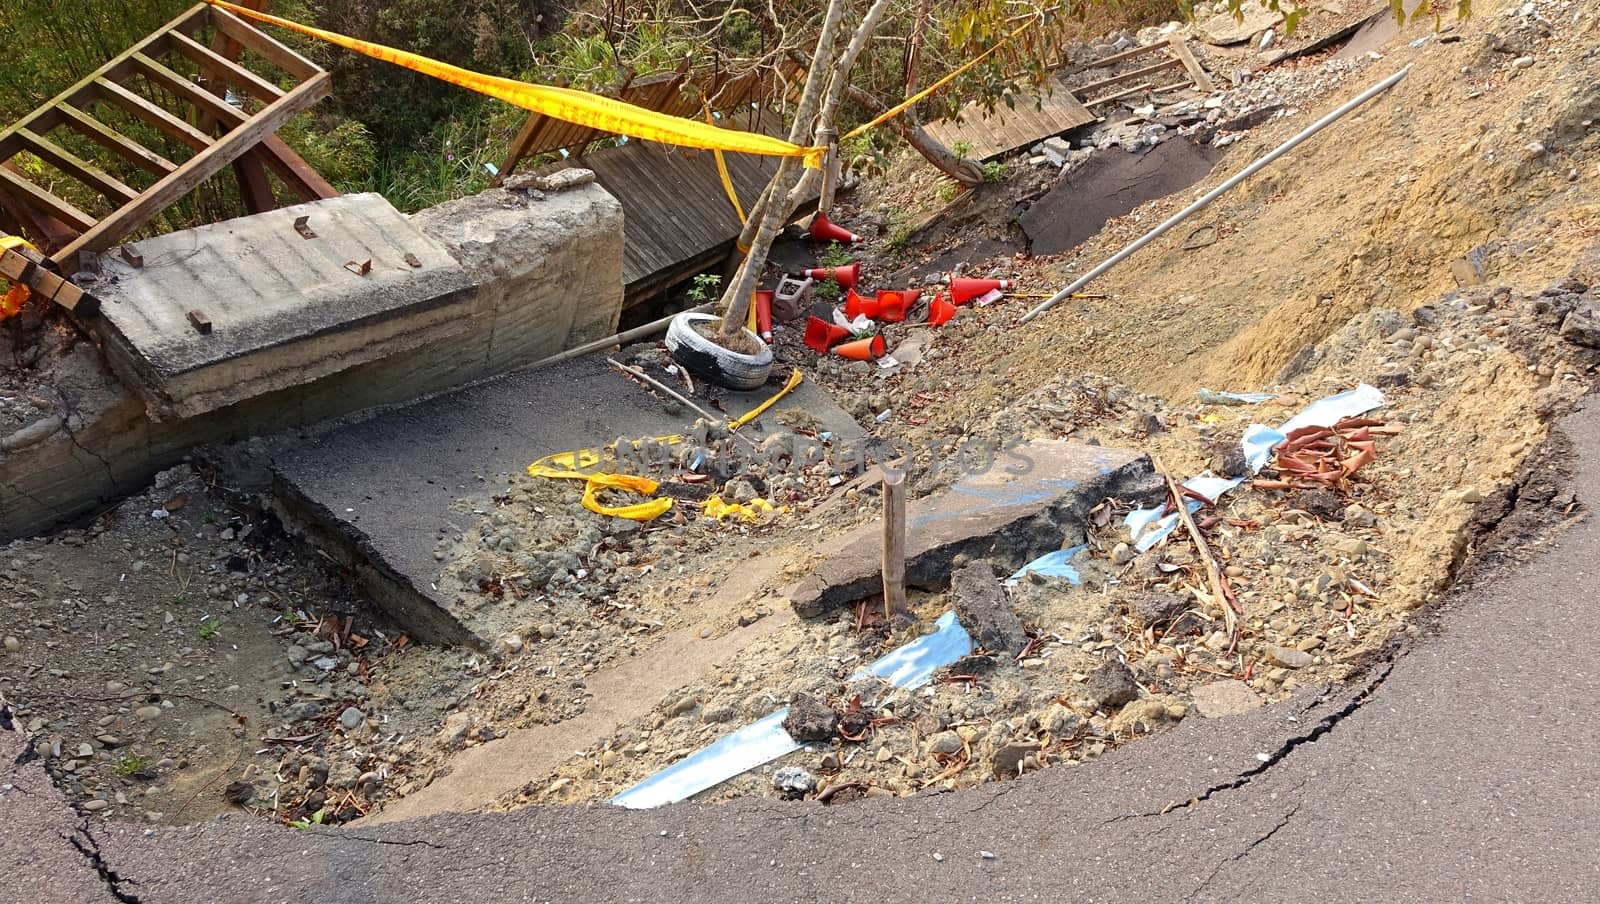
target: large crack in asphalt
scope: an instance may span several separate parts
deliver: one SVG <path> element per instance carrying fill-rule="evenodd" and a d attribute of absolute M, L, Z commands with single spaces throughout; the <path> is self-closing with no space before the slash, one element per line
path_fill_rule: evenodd
<path fill-rule="evenodd" d="M 1315 743 L 1335 729 L 1337 725 L 1356 712 L 1369 701 L 1394 669 L 1398 654 L 1398 650 L 1393 650 L 1381 661 L 1382 666 L 1361 691 L 1352 696 L 1342 707 L 1319 720 L 1308 732 L 1289 738 L 1257 765 L 1239 774 L 1232 780 L 1210 786 L 1198 795 L 1169 805 L 1158 811 L 1124 814 L 1103 821 L 1101 827 L 1128 820 L 1163 816 L 1169 813 L 1195 807 L 1216 795 L 1241 788 L 1285 760 L 1299 747 Z"/>
<path fill-rule="evenodd" d="M 123 904 L 141 904 L 140 898 L 122 887 L 126 884 L 131 885 L 139 884 L 133 880 L 122 876 L 108 865 L 102 855 L 97 841 L 90 832 L 89 824 L 86 819 L 71 836 L 63 836 L 82 856 L 87 859 L 113 898 Z"/>

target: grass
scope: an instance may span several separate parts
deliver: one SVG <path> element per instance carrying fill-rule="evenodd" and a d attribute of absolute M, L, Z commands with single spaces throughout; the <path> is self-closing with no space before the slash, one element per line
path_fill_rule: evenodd
<path fill-rule="evenodd" d="M 695 306 L 699 306 L 716 299 L 719 295 L 719 288 L 723 278 L 719 275 L 708 273 L 697 274 L 692 280 L 690 286 L 685 292 L 685 298 Z"/>
<path fill-rule="evenodd" d="M 148 758 L 131 752 L 122 754 L 115 767 L 117 774 L 125 777 L 130 776 L 146 768 L 150 762 Z"/>
<path fill-rule="evenodd" d="M 200 626 L 199 633 L 201 639 L 209 641 L 214 638 L 220 633 L 221 623 L 218 619 L 213 618 L 207 620 Z"/>
<path fill-rule="evenodd" d="M 849 265 L 855 259 L 850 249 L 837 242 L 830 242 L 828 246 L 822 253 L 821 259 L 823 267 L 840 267 Z"/>

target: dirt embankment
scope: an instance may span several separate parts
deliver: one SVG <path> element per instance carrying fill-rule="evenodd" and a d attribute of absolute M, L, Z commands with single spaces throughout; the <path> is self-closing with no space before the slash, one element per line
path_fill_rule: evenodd
<path fill-rule="evenodd" d="M 1249 423 L 1278 424 L 1313 400 L 1366 381 L 1387 394 L 1375 461 L 1329 492 L 1242 488 L 1202 515 L 1202 529 L 1241 605 L 1234 637 L 1191 541 L 1182 535 L 1141 555 L 1120 525 L 1127 503 L 1110 499 L 1096 511 L 1078 567 L 1083 582 L 1026 579 L 1004 599 L 1027 633 L 1026 651 L 1001 651 L 916 694 L 853 686 L 846 680 L 858 665 L 909 639 L 861 609 L 800 621 L 773 597 L 728 598 L 717 585 L 777 559 L 802 563 L 821 537 L 878 516 L 871 488 L 831 489 L 822 469 L 721 490 L 734 496 L 787 493 L 796 510 L 755 527 L 664 523 L 620 530 L 578 506 L 576 489 L 507 475 L 505 499 L 471 536 L 519 535 L 536 516 L 560 510 L 562 534 L 513 575 L 497 553 L 462 573 L 462 593 L 546 595 L 546 609 L 486 654 L 411 649 L 379 625 L 320 617 L 350 610 L 337 581 L 302 551 L 247 539 L 257 526 L 190 477 L 126 504 L 90 530 L 10 546 L 0 585 L 27 598 L 9 610 L 0 687 L 40 736 L 58 778 L 88 813 L 186 821 L 238 803 L 283 819 L 343 819 L 430 784 L 484 745 L 539 742 L 538 727 L 588 717 L 596 735 L 537 761 L 557 763 L 493 793 L 501 805 L 602 799 L 801 693 L 846 711 L 858 693 L 873 714 L 850 730 L 708 792 L 707 798 L 772 791 L 770 768 L 795 765 L 852 794 L 908 794 L 1082 761 L 1186 717 L 1221 715 L 1354 674 L 1447 583 L 1489 525 L 1513 504 L 1560 519 L 1576 501 L 1521 475 L 1552 418 L 1587 389 L 1596 359 L 1600 220 L 1600 19 L 1590 6 L 1536 1 L 1535 10 L 1479 8 L 1475 20 L 1413 48 L 1400 41 L 1363 66 L 1302 61 L 1281 67 L 1305 83 L 1294 108 L 1230 141 L 1214 173 L 1178 196 L 1142 205 L 1066 256 L 1030 258 L 1015 217 L 1049 190 L 1055 175 L 1018 157 L 1003 180 L 917 237 L 902 227 L 943 204 L 938 185 L 912 160 L 859 191 L 851 227 L 879 234 L 864 260 L 871 288 L 903 288 L 959 262 L 1048 294 L 1373 80 L 1410 63 L 1408 79 L 1088 288 L 1106 297 L 1070 301 L 1026 327 L 1016 322 L 1029 299 L 964 309 L 948 327 L 886 327 L 899 370 L 815 358 L 789 329 L 779 334 L 778 358 L 801 367 L 880 438 L 910 442 L 919 492 L 949 481 L 929 471 L 930 452 L 950 456 L 964 440 L 1000 444 L 1044 436 L 1141 449 L 1178 477 L 1227 468 Z M 606 676 L 759 625 L 695 680 L 633 684 L 647 713 L 600 720 L 591 687 L 618 686 Z M 1198 403 L 1197 389 L 1275 393 L 1276 399 L 1246 407 Z M 913 600 L 922 625 L 959 601 L 942 590 Z M 117 619 L 85 619 L 95 601 L 119 608 Z M 1186 238 L 1205 226 L 1215 241 L 1185 251 Z M 181 490 L 191 502 L 154 518 Z M 784 423 L 799 438 L 809 429 L 798 416 Z"/>

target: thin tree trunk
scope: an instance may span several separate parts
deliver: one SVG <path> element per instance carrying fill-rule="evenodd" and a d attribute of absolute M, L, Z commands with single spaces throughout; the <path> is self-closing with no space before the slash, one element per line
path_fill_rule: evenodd
<path fill-rule="evenodd" d="M 958 157 L 944 145 L 930 135 L 911 117 L 914 111 L 907 111 L 906 115 L 893 118 L 886 124 L 891 128 L 916 151 L 940 171 L 962 183 L 969 186 L 981 184 L 983 180 L 981 168 L 975 163 Z M 851 100 L 872 115 L 881 114 L 887 107 L 867 92 L 855 86 L 848 86 L 847 91 Z"/>
<path fill-rule="evenodd" d="M 759 223 L 744 261 L 719 303 L 721 318 L 719 332 L 722 337 L 730 338 L 736 336 L 745 323 L 757 281 L 778 232 L 790 212 L 786 202 L 799 176 L 802 161 L 787 156 L 780 163 L 778 170 L 770 184 L 769 201 L 758 217 L 752 213 L 749 223 Z M 823 26 L 816 46 L 789 139 L 792 144 L 806 144 L 812 129 L 811 121 L 817 110 L 827 75 L 826 63 L 830 59 L 847 0 L 830 0 Z"/>
<path fill-rule="evenodd" d="M 890 0 L 874 0 L 859 24 L 834 69 L 834 75 L 827 84 L 827 96 L 822 101 L 822 114 L 818 118 L 818 131 L 833 130 L 838 122 L 838 106 L 845 96 L 845 86 L 850 84 L 850 72 L 878 29 L 878 25 L 890 8 Z M 821 172 L 822 188 L 815 209 L 825 213 L 834 207 L 834 193 L 838 188 L 838 146 L 834 143 L 827 156 L 828 170 Z M 789 209 L 790 213 L 800 206 L 800 201 L 810 189 L 804 175 L 800 182 L 804 188 L 789 196 Z"/>

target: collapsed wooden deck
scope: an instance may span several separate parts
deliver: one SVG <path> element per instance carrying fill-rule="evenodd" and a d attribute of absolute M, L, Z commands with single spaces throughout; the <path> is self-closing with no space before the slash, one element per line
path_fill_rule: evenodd
<path fill-rule="evenodd" d="M 716 266 L 734 252 L 734 246 L 743 225 L 721 183 L 712 153 L 634 141 L 592 152 L 574 162 L 595 172 L 597 182 L 620 201 L 624 212 L 624 244 L 623 255 L 624 309 L 645 303 L 672 286 Z M 744 208 L 753 203 L 777 169 L 776 158 L 737 154 L 724 154 L 729 176 Z M 815 211 L 815 192 L 803 202 L 798 215 Z"/>
<path fill-rule="evenodd" d="M 508 178 L 521 163 L 560 154 L 565 160 L 547 169 L 576 165 L 595 171 L 598 183 L 619 200 L 624 210 L 624 309 L 646 302 L 667 289 L 718 264 L 731 254 L 743 224 L 722 184 L 712 152 L 677 148 L 624 139 L 622 144 L 607 144 L 618 135 L 535 114 L 530 116 L 509 149 L 498 178 Z M 789 64 L 782 79 L 769 69 L 735 72 L 718 68 L 695 70 L 688 58 L 675 70 L 637 79 L 629 77 L 614 92 L 620 100 L 673 116 L 700 117 L 716 110 L 722 125 L 779 136 L 783 128 L 782 119 L 765 108 L 803 73 Z M 728 153 L 723 156 L 735 191 L 746 213 L 777 169 L 775 158 Z M 816 194 L 803 200 L 797 216 L 815 211 Z"/>

